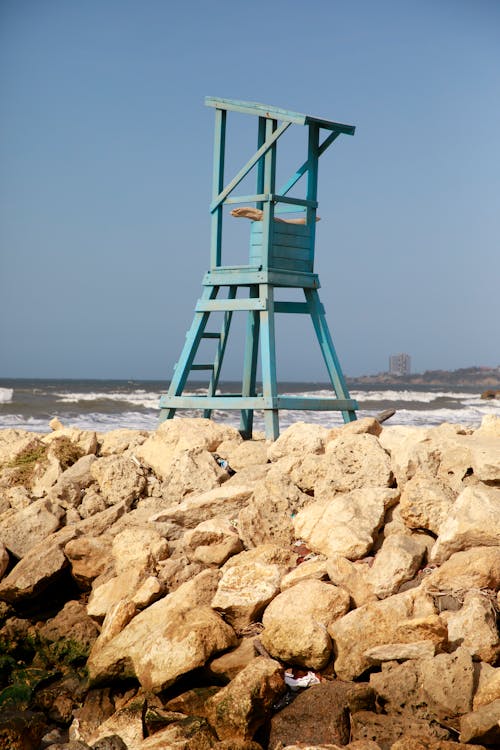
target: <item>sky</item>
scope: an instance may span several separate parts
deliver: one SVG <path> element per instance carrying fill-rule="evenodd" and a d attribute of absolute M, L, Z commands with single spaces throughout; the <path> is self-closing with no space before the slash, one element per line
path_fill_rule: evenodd
<path fill-rule="evenodd" d="M 390 354 L 409 352 L 414 371 L 500 365 L 500 1 L 491 0 L 257 0 L 249 4 L 236 0 L 0 0 L 0 377 L 169 379 L 180 353 L 209 262 L 214 110 L 203 105 L 206 96 L 261 102 L 356 126 L 355 136 L 341 135 L 320 159 L 316 269 L 321 283 L 320 295 L 344 374 L 351 377 L 386 371 Z M 277 321 L 279 380 L 327 380 L 310 320 L 287 315 Z M 227 175 L 230 179 L 254 152 L 256 124 L 251 116 L 229 115 Z M 222 376 L 231 380 L 240 378 L 243 322 L 235 319 Z M 303 128 L 293 125 L 289 141 L 278 152 L 286 166 L 303 163 Z M 230 219 L 230 251 L 247 252 L 249 223 Z"/>

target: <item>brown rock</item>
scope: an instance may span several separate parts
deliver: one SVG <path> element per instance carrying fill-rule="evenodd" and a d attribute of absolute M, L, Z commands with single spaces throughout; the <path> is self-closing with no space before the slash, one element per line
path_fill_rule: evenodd
<path fill-rule="evenodd" d="M 224 687 L 208 701 L 207 707 L 211 724 L 215 729 L 220 739 L 238 739 L 251 740 L 257 730 L 266 720 L 269 716 L 273 705 L 280 696 L 285 692 L 284 671 L 279 662 L 263 657 L 257 657 L 240 672 L 228 685 Z"/>
<path fill-rule="evenodd" d="M 22 711 L 4 708 L 0 714 L 0 746 L 8 750 L 38 750 L 43 735 L 47 727 L 47 722 L 45 717 L 42 713 L 30 711 Z"/>
<path fill-rule="evenodd" d="M 404 715 L 390 714 L 392 715 L 379 714 L 369 711 L 358 711 L 351 716 L 351 735 L 354 740 L 371 739 L 376 741 L 383 750 L 392 750 L 395 742 L 406 734 L 423 738 L 427 740 L 450 738 L 449 732 L 436 723 L 431 723 L 425 720 Z"/>
<path fill-rule="evenodd" d="M 297 745 L 315 747 L 335 743 L 342 746 L 346 745 L 350 737 L 350 713 L 366 708 L 372 708 L 374 704 L 374 691 L 365 685 L 335 680 L 323 682 L 313 686 L 299 694 L 292 703 L 273 715 L 271 723 L 269 747 Z"/>
<path fill-rule="evenodd" d="M 460 722 L 460 741 L 465 743 L 472 740 L 475 745 L 476 740 L 480 742 L 494 747 L 498 747 L 500 743 L 500 699 L 482 706 L 476 710 L 461 717 Z"/>

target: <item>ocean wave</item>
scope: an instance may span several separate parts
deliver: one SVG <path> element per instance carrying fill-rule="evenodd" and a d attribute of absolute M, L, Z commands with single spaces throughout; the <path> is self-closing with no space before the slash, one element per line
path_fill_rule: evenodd
<path fill-rule="evenodd" d="M 7 388 L 1 387 L 0 390 L 0 403 L 8 403 L 12 402 L 14 390 L 13 388 Z"/>
<path fill-rule="evenodd" d="M 407 390 L 401 391 L 390 390 L 380 391 L 351 391 L 351 397 L 363 402 L 374 401 L 399 401 L 414 402 L 431 403 L 436 400 L 445 398 L 459 401 L 474 398 L 473 394 L 460 392 L 446 391 L 433 392 L 429 391 L 423 391 L 425 392 Z"/>
<path fill-rule="evenodd" d="M 141 406 L 148 409 L 158 409 L 158 404 L 160 397 L 160 393 L 146 391 L 141 389 L 129 392 L 121 391 L 69 392 L 63 393 L 59 392 L 54 394 L 55 398 L 59 403 L 74 404 L 81 402 L 94 402 L 109 401 L 127 403 L 137 406 Z"/>

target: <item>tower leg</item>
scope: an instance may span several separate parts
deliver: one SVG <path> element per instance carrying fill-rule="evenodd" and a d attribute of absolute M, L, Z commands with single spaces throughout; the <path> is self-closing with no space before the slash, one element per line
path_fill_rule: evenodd
<path fill-rule="evenodd" d="M 304 288 L 304 292 L 324 360 L 337 398 L 342 399 L 350 399 L 349 393 L 328 327 L 322 306 L 320 302 L 318 293 L 316 289 L 312 289 Z M 356 420 L 356 414 L 353 410 L 346 411 L 342 410 L 342 415 L 345 423 Z"/>
<path fill-rule="evenodd" d="M 187 334 L 184 346 L 178 362 L 175 367 L 172 379 L 167 394 L 169 396 L 178 396 L 182 394 L 184 388 L 206 326 L 209 316 L 209 312 L 196 312 L 191 326 Z M 203 300 L 214 299 L 217 295 L 219 288 L 217 285 L 212 287 L 204 287 L 201 298 Z M 159 421 L 162 422 L 175 416 L 175 408 L 160 409 Z"/>
<path fill-rule="evenodd" d="M 279 421 L 278 410 L 276 407 L 277 397 L 275 341 L 274 308 L 274 291 L 272 286 L 266 284 L 261 290 L 260 297 L 267 297 L 267 309 L 260 312 L 261 342 L 261 353 L 263 392 L 264 399 L 273 403 L 273 408 L 264 408 L 264 418 L 266 438 L 276 440 L 279 435 Z"/>
<path fill-rule="evenodd" d="M 256 396 L 256 379 L 260 322 L 258 311 L 252 310 L 248 312 L 247 321 L 246 339 L 244 359 L 244 368 L 242 384 L 242 396 Z M 241 410 L 240 427 L 240 432 L 245 439 L 251 439 L 253 430 L 253 418 L 254 414 L 253 409 Z M 249 293 L 250 298 L 257 298 L 259 294 L 257 286 L 250 286 Z"/>
<path fill-rule="evenodd" d="M 225 311 L 222 325 L 212 373 L 207 391 L 207 396 L 214 396 L 219 382 L 221 369 L 227 344 L 228 336 L 232 318 L 232 311 Z M 236 296 L 237 290 L 236 285 L 229 288 L 228 299 L 234 300 Z M 205 409 L 202 415 L 206 418 L 210 418 L 212 413 L 212 409 Z"/>

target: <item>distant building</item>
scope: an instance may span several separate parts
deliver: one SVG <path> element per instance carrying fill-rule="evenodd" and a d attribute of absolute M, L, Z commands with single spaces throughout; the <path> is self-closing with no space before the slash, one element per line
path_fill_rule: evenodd
<path fill-rule="evenodd" d="M 389 374 L 397 376 L 403 376 L 411 374 L 411 357 L 406 353 L 398 353 L 400 354 L 391 355 L 389 359 Z"/>

